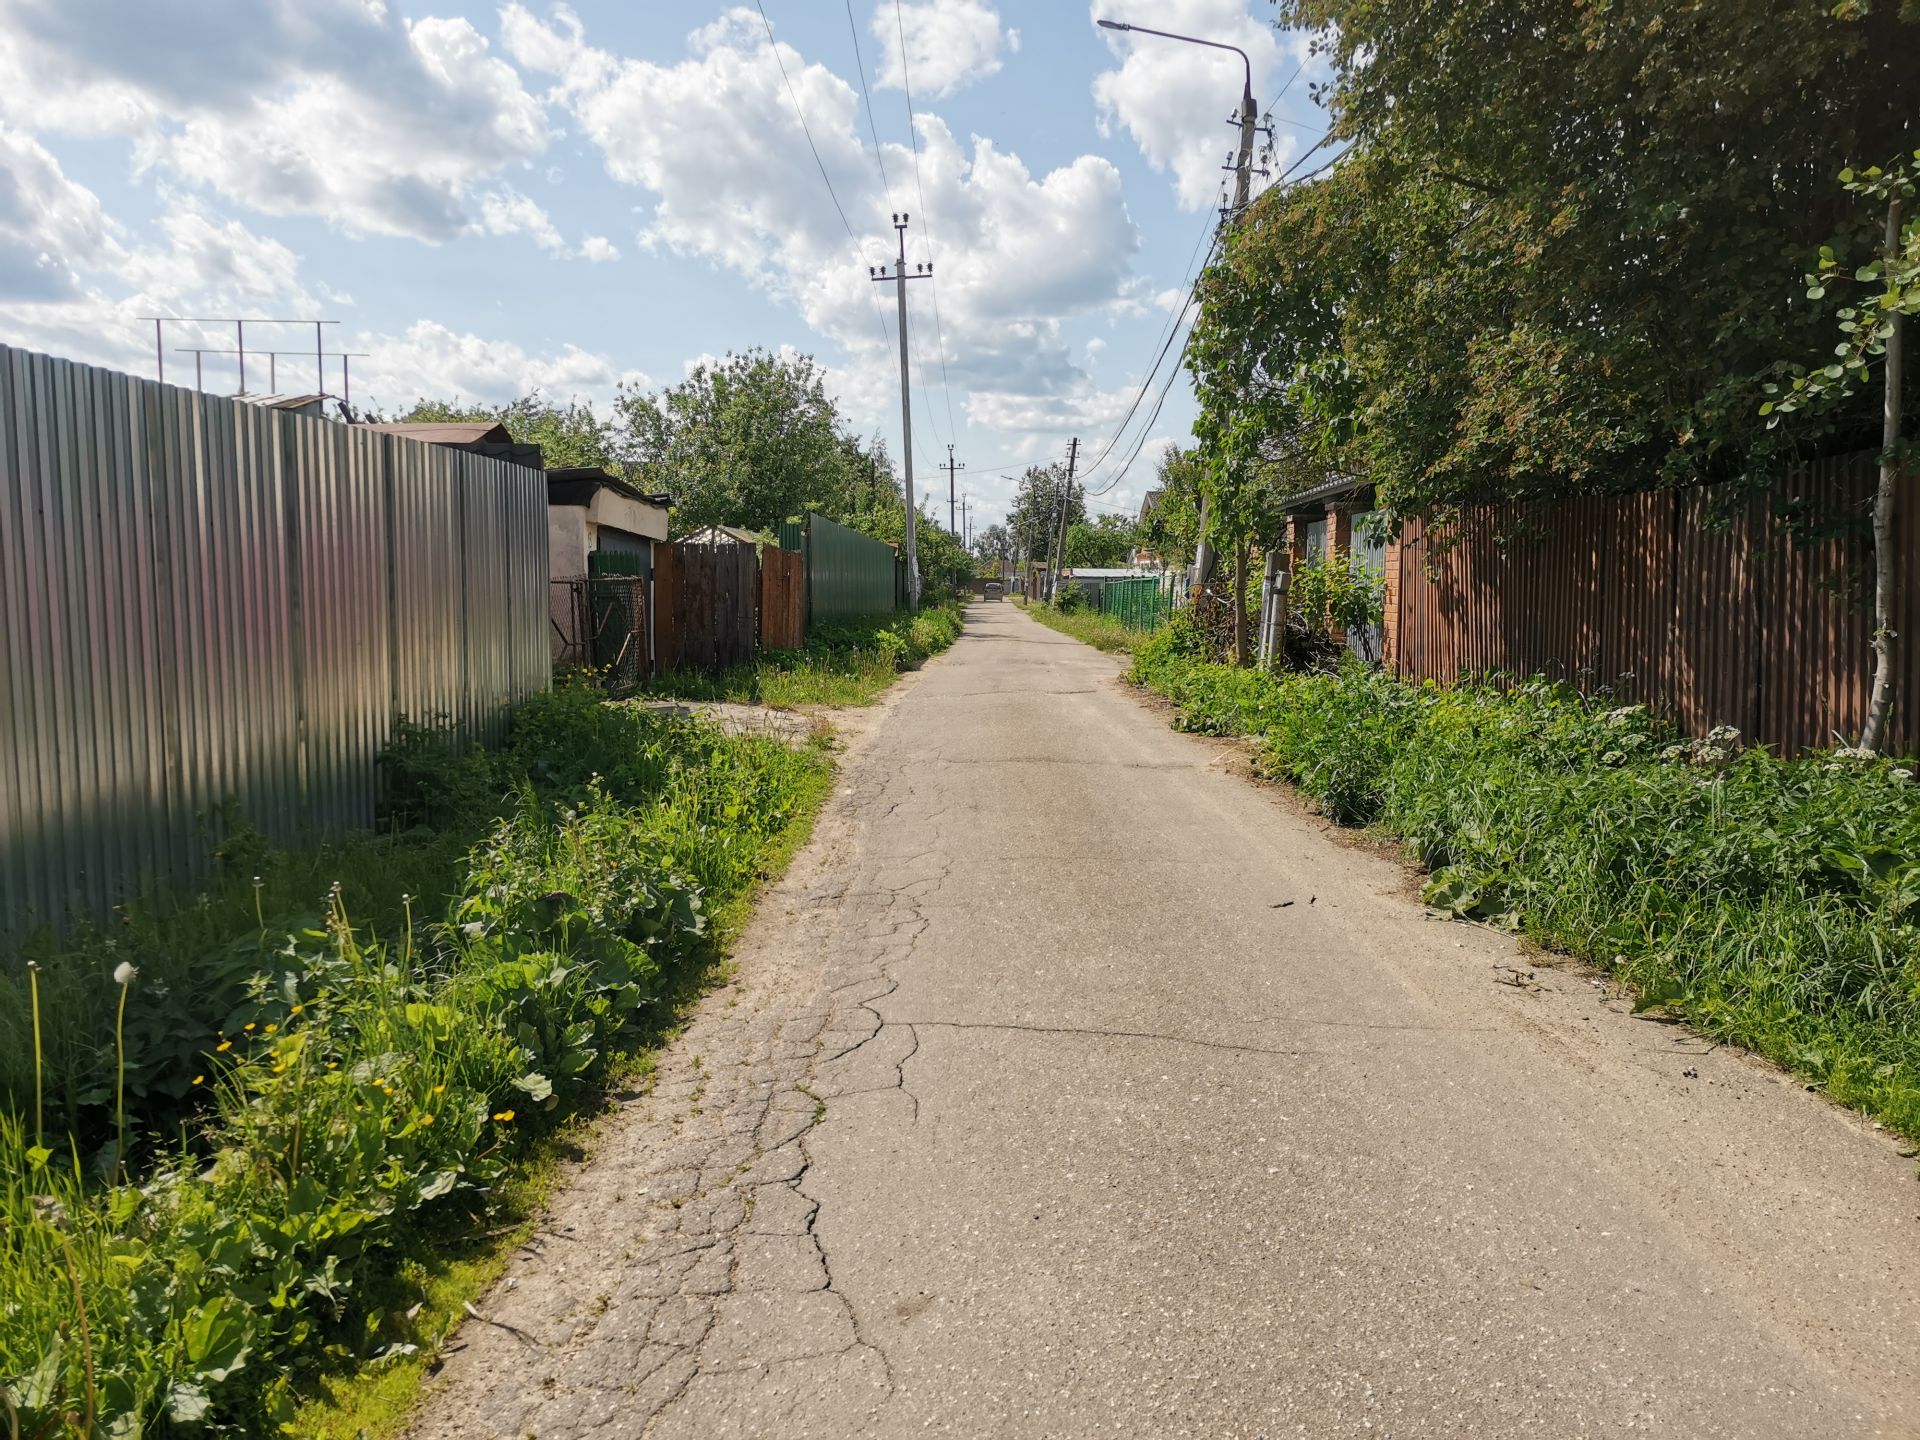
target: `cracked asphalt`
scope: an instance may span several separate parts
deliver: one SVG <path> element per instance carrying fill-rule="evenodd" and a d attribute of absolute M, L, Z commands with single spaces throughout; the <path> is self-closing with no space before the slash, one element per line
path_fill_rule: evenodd
<path fill-rule="evenodd" d="M 1831 1436 L 1920 1434 L 1920 1186 L 1893 1143 L 1753 1059 L 1630 1016 L 1622 999 L 1576 969 L 1538 967 L 1504 937 L 1427 917 L 1398 862 L 1341 840 L 1277 789 L 1248 782 L 1231 746 L 1179 734 L 1116 680 L 1121 665 L 999 604 L 980 604 L 956 647 L 849 722 L 841 782 L 810 843 L 742 938 L 735 982 L 711 996 L 662 1061 L 655 1089 L 618 1105 L 532 1242 L 463 1328 L 415 1421 L 418 1440 L 600 1436 Z"/>

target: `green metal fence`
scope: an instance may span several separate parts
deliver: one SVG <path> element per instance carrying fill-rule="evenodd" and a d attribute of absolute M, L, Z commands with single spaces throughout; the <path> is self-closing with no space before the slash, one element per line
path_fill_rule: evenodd
<path fill-rule="evenodd" d="M 900 607 L 896 553 L 894 547 L 814 514 L 809 517 L 806 547 L 809 622 L 890 612 Z"/>
<path fill-rule="evenodd" d="M 1153 631 L 1165 622 L 1171 613 L 1171 593 L 1164 589 L 1159 578 L 1150 576 L 1136 579 L 1109 579 L 1104 584 L 1101 603 L 1102 612 L 1128 628 L 1139 631 Z"/>

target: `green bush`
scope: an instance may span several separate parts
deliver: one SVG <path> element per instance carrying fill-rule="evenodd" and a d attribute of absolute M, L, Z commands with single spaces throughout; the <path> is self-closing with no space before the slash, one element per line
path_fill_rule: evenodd
<path fill-rule="evenodd" d="M 1539 943 L 1615 968 L 1647 1004 L 1672 1008 L 1711 1035 L 1756 1049 L 1906 1134 L 1920 1137 L 1920 805 L 1911 766 L 1843 750 L 1785 761 L 1722 730 L 1688 741 L 1638 706 L 1607 706 L 1551 682 L 1414 685 L 1350 665 L 1338 675 L 1271 676 L 1196 661 L 1172 634 L 1141 647 L 1132 675 L 1175 700 L 1188 727 L 1254 736 L 1267 766 L 1301 786 L 1342 824 L 1374 824 L 1403 840 L 1432 875 L 1425 894 L 1435 906 L 1517 930 Z"/>
<path fill-rule="evenodd" d="M 31 1058 L 34 1013 L 63 1040 L 61 1074 L 10 1057 L 0 1127 L 0 1385 L 24 1435 L 264 1434 L 285 1422 L 309 1377 L 403 1352 L 412 1342 L 395 1275 L 411 1261 L 474 1229 L 529 1141 L 569 1112 L 657 1012 L 670 976 L 707 947 L 708 905 L 744 893 L 774 842 L 825 782 L 825 757 L 608 702 L 587 690 L 560 690 L 524 703 L 499 753 L 457 752 L 428 731 L 403 730 L 387 779 L 410 823 L 441 819 L 461 838 L 447 873 L 401 866 L 410 884 L 374 928 L 337 883 L 307 912 L 273 883 L 232 876 L 195 904 L 159 901 L 128 906 L 125 947 L 112 928 L 35 941 L 30 984 L 0 995 L 0 1021 Z M 267 873 L 306 876 L 330 860 L 352 875 L 410 853 L 389 837 L 367 837 L 308 858 L 263 854 Z M 121 1087 L 120 1001 L 125 998 L 126 1039 L 183 1024 L 143 1088 Z M 105 1093 L 41 1104 L 41 1089 L 73 1078 Z M 447 857 L 445 847 L 417 837 L 417 853 Z M 180 1073 L 179 1096 L 155 1078 Z M 120 1152 L 119 1131 L 144 1142 Z"/>
<path fill-rule="evenodd" d="M 949 647 L 959 635 L 964 621 L 958 603 L 929 604 L 916 613 L 896 613 L 821 623 L 810 630 L 802 650 L 765 653 L 754 663 L 715 674 L 680 670 L 652 679 L 645 688 L 649 694 L 702 701 L 726 701 L 786 708 L 807 704 L 838 706 L 871 704 L 899 675 Z"/>

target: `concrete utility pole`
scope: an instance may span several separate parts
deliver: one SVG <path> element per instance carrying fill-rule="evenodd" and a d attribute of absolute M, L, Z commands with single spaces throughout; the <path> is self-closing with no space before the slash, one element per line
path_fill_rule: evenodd
<path fill-rule="evenodd" d="M 955 446 L 951 443 L 946 446 L 950 454 L 946 467 L 949 473 L 949 527 L 951 532 L 958 536 L 960 532 L 955 522 L 956 489 L 955 484 L 955 472 L 966 468 L 964 462 L 956 462 L 953 457 Z"/>
<path fill-rule="evenodd" d="M 1056 544 L 1053 549 L 1048 579 L 1048 598 L 1051 602 L 1057 594 L 1059 569 L 1064 564 L 1066 535 L 1074 488 L 1078 440 L 1074 437 L 1071 443 L 1068 470 L 1062 497 Z"/>
<path fill-rule="evenodd" d="M 1235 171 L 1235 192 L 1232 218 L 1236 223 L 1250 201 L 1254 139 L 1258 126 L 1258 108 L 1251 91 L 1251 62 L 1245 51 L 1236 46 L 1105 19 L 1096 22 L 1100 27 L 1122 32 L 1145 34 L 1232 52 L 1240 56 L 1244 69 L 1243 93 L 1238 117 L 1239 143 L 1237 160 L 1231 168 Z M 1197 592 L 1204 589 L 1214 564 L 1213 549 L 1207 537 L 1208 512 L 1205 493 L 1201 497 L 1198 538 L 1194 560 L 1193 589 Z"/>
<path fill-rule="evenodd" d="M 889 274 L 885 266 L 869 267 L 870 278 L 876 282 L 892 280 L 896 286 L 901 381 L 905 522 L 905 554 L 907 564 L 910 606 L 917 610 L 920 597 L 920 579 L 917 565 L 915 496 L 914 492 L 906 290 L 906 280 L 929 277 L 932 272 L 931 262 L 917 263 L 913 275 L 907 272 L 904 250 L 904 234 L 910 217 L 905 211 L 892 216 L 898 239 L 898 259 L 893 273 Z"/>

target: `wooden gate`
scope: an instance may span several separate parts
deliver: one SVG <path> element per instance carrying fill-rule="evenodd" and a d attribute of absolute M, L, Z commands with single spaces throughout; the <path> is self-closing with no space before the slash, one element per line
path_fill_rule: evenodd
<path fill-rule="evenodd" d="M 759 643 L 764 649 L 785 650 L 800 649 L 804 639 L 805 560 L 801 552 L 769 547 L 762 551 L 759 627 Z"/>
<path fill-rule="evenodd" d="M 758 597 L 758 564 L 754 545 L 730 542 L 716 545 L 655 544 L 655 664 L 658 671 L 680 668 L 714 671 L 752 662 L 756 653 L 756 604 Z"/>

